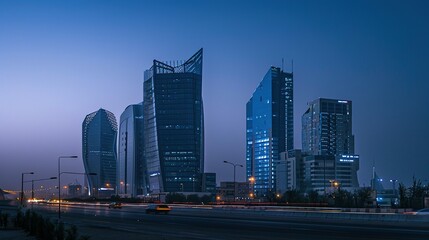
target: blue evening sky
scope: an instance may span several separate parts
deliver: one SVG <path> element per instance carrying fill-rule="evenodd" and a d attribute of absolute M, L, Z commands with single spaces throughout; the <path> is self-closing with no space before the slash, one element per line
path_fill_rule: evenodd
<path fill-rule="evenodd" d="M 285 70 L 290 70 L 292 58 L 294 63 L 295 99 L 295 148 L 301 148 L 301 118 L 308 102 L 319 97 L 353 100 L 353 131 L 355 135 L 356 151 L 361 157 L 360 169 L 358 173 L 360 184 L 368 187 L 374 162 L 381 177 L 409 183 L 414 175 L 423 180 L 429 179 L 429 157 L 425 150 L 428 146 L 429 126 L 429 109 L 426 94 L 429 90 L 428 72 L 429 66 L 429 3 L 425 1 L 87 1 L 36 1 L 0 0 L 0 188 L 19 189 L 22 171 L 36 171 L 35 179 L 57 175 L 57 156 L 77 153 L 79 160 L 62 160 L 62 170 L 83 172 L 81 145 L 81 123 L 88 113 L 104 108 L 114 113 L 118 118 L 127 105 L 143 101 L 143 72 L 151 66 L 152 60 L 186 60 L 200 48 L 204 48 L 203 92 L 205 115 L 206 154 L 205 171 L 217 173 L 218 181 L 232 180 L 232 166 L 223 164 L 223 160 L 245 164 L 245 104 L 271 65 L 280 67 L 285 58 Z M 81 176 L 69 176 L 63 183 L 83 182 Z M 245 181 L 245 168 L 237 170 L 238 180 Z"/>

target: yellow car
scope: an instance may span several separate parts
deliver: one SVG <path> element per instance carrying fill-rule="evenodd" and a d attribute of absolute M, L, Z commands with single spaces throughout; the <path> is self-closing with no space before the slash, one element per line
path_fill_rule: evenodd
<path fill-rule="evenodd" d="M 112 202 L 107 206 L 110 208 L 120 208 L 118 209 L 122 208 L 122 204 L 118 202 Z"/>
<path fill-rule="evenodd" d="M 161 213 L 168 214 L 171 209 L 168 205 L 160 204 L 151 204 L 153 205 L 149 205 L 146 209 L 146 213 L 148 214 L 152 213 L 156 214 Z"/>

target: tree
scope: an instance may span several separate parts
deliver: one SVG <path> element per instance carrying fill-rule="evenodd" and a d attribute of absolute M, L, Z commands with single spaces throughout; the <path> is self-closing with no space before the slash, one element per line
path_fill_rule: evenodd
<path fill-rule="evenodd" d="M 320 196 L 317 191 L 313 190 L 311 190 L 308 194 L 308 198 L 309 202 L 314 203 L 319 202 L 320 200 Z"/>
<path fill-rule="evenodd" d="M 399 183 L 398 191 L 399 193 L 400 206 L 401 208 L 405 208 L 409 207 L 408 200 L 408 191 L 404 184 L 403 183 Z"/>
<path fill-rule="evenodd" d="M 300 192 L 296 189 L 286 191 L 283 195 L 283 198 L 285 202 L 294 203 L 299 203 L 303 200 Z"/>
<path fill-rule="evenodd" d="M 333 194 L 334 201 L 334 205 L 337 207 L 349 207 L 353 206 L 353 197 L 351 193 L 345 190 L 338 188 Z"/>
<path fill-rule="evenodd" d="M 411 187 L 409 187 L 408 191 L 410 203 L 411 207 L 416 209 L 423 208 L 423 199 L 425 191 L 423 186 L 421 180 L 417 180 L 413 175 L 413 182 Z"/>
<path fill-rule="evenodd" d="M 192 203 L 200 203 L 201 201 L 201 200 L 198 196 L 197 194 L 190 194 L 192 195 L 188 195 L 186 198 L 186 201 Z"/>
<path fill-rule="evenodd" d="M 200 198 L 201 202 L 204 202 L 202 203 L 206 204 L 212 201 L 213 199 L 213 197 L 209 195 L 204 195 Z"/>
<path fill-rule="evenodd" d="M 366 207 L 370 201 L 371 199 L 371 192 L 372 192 L 371 188 L 367 187 L 365 188 L 361 188 L 357 191 L 355 195 L 356 199 L 356 204 L 355 202 L 356 207 Z"/>
<path fill-rule="evenodd" d="M 167 203 L 182 202 L 186 202 L 186 196 L 184 194 L 178 193 L 170 193 L 166 195 L 166 201 Z"/>

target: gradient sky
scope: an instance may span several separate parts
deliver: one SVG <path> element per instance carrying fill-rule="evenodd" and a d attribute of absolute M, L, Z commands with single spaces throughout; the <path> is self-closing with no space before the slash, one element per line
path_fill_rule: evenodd
<path fill-rule="evenodd" d="M 62 170 L 83 172 L 81 144 L 81 124 L 86 115 L 101 108 L 111 111 L 118 118 L 127 105 L 143 101 L 143 72 L 151 66 L 152 60 L 186 60 L 200 48 L 204 47 L 203 80 L 203 93 L 205 116 L 206 156 L 205 171 L 217 173 L 218 181 L 232 180 L 232 166 L 223 164 L 224 160 L 245 164 L 245 104 L 271 65 L 280 67 L 285 58 L 285 70 L 290 70 L 292 58 L 294 63 L 295 99 L 295 148 L 301 148 L 301 118 L 308 102 L 320 97 L 353 100 L 353 131 L 355 135 L 356 153 L 361 156 L 360 169 L 358 173 L 360 184 L 369 186 L 374 161 L 379 175 L 385 179 L 395 179 L 408 184 L 414 175 L 423 180 L 429 179 L 429 158 L 427 153 L 429 130 L 429 100 L 425 95 L 429 90 L 428 70 L 429 66 L 429 3 L 425 1 L 78 1 L 38 1 L 0 0 L 0 188 L 15 189 L 20 188 L 21 172 L 36 171 L 35 179 L 57 175 L 57 157 L 61 155 L 78 154 L 80 159 L 62 159 Z M 71 183 L 76 179 L 83 184 L 82 176 L 66 176 L 63 183 Z M 238 168 L 237 173 L 238 180 L 245 181 L 245 168 Z"/>

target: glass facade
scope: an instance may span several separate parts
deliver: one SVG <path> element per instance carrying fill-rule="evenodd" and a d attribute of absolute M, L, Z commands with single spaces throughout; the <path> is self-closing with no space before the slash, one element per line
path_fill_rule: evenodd
<path fill-rule="evenodd" d="M 302 117 L 302 151 L 310 155 L 326 155 L 349 154 L 354 154 L 354 137 L 352 134 L 352 102 L 350 101 L 333 99 L 326 99 L 320 98 L 309 103 L 308 108 Z"/>
<path fill-rule="evenodd" d="M 337 182 L 341 188 L 349 191 L 353 191 L 359 187 L 357 176 L 357 172 L 359 168 L 359 155 L 339 155 L 335 156 L 331 155 L 311 155 L 304 157 L 305 169 L 305 173 L 304 178 L 307 190 L 312 190 L 317 191 L 322 194 L 325 194 L 333 191 L 333 183 Z"/>
<path fill-rule="evenodd" d="M 246 170 L 248 179 L 254 179 L 253 188 L 255 196 L 262 196 L 271 191 L 276 191 L 276 164 L 280 159 L 280 153 L 293 150 L 293 73 L 288 73 L 284 72 L 279 68 L 271 67 L 253 94 L 246 106 Z"/>
<path fill-rule="evenodd" d="M 176 65 L 163 63 L 154 59 L 153 66 L 145 72 L 144 89 L 144 127 L 145 135 L 144 139 L 149 189 L 150 193 L 167 192 L 200 192 L 202 187 L 201 176 L 204 169 L 204 122 L 202 92 L 202 63 L 203 51 L 201 49 L 188 60 L 182 64 Z"/>
<path fill-rule="evenodd" d="M 116 164 L 117 154 L 116 147 L 118 126 L 114 114 L 104 109 L 99 110 L 87 115 L 82 124 L 82 151 L 83 161 L 86 173 L 96 173 L 97 175 L 88 176 L 89 192 L 90 195 L 96 194 L 99 196 L 104 193 L 109 194 L 114 194 L 116 182 Z"/>
<path fill-rule="evenodd" d="M 357 172 L 359 168 L 359 156 L 354 154 L 354 136 L 352 133 L 352 102 L 347 100 L 329 99 L 320 98 L 309 103 L 308 108 L 302 117 L 302 151 L 310 156 L 305 157 L 305 177 L 307 188 L 326 193 L 327 189 L 331 192 L 333 181 L 337 182 L 341 187 L 351 191 L 360 186 L 358 185 Z"/>
<path fill-rule="evenodd" d="M 117 173 L 117 183 L 118 194 L 127 195 L 133 197 L 147 193 L 145 169 L 144 154 L 144 145 L 143 138 L 144 134 L 143 123 L 143 103 L 132 105 L 127 107 L 120 117 L 119 138 L 118 152 Z"/>
<path fill-rule="evenodd" d="M 203 189 L 201 190 L 204 192 L 208 192 L 214 194 L 216 193 L 216 173 L 203 173 L 202 176 Z"/>

